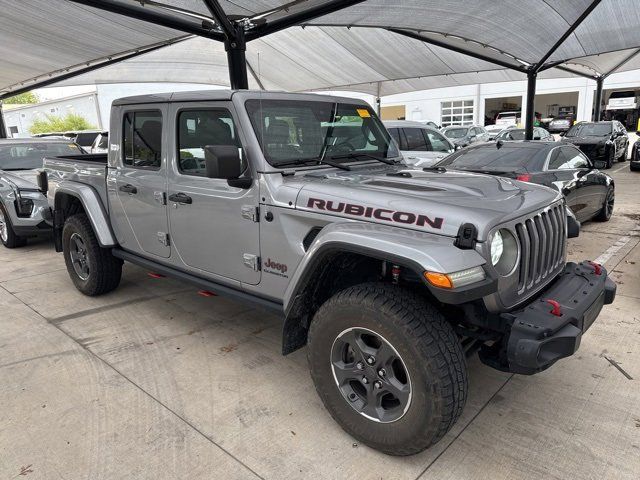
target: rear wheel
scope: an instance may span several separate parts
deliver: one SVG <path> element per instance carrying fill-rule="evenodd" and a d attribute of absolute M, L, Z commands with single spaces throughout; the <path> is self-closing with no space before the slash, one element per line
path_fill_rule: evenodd
<path fill-rule="evenodd" d="M 437 310 L 415 294 L 395 286 L 383 284 L 363 284 L 343 290 L 323 304 L 314 317 L 308 336 L 308 358 L 312 377 L 317 391 L 328 411 L 344 430 L 364 444 L 392 455 L 410 455 L 421 451 L 439 441 L 457 420 L 462 412 L 468 389 L 465 357 L 459 341 L 451 327 Z"/>
<path fill-rule="evenodd" d="M 608 188 L 602 208 L 596 217 L 596 220 L 603 221 L 609 221 L 612 215 L 614 207 L 615 199 L 615 192 L 614 187 L 610 186 Z"/>
<path fill-rule="evenodd" d="M 97 296 L 113 290 L 119 285 L 122 267 L 122 261 L 112 256 L 110 249 L 100 247 L 90 222 L 85 214 L 77 214 L 68 218 L 65 222 L 62 237 L 64 257 L 68 272 L 76 288 L 82 293 L 89 296 Z"/>
<path fill-rule="evenodd" d="M 26 245 L 27 241 L 26 239 L 15 234 L 9 215 L 2 204 L 0 202 L 0 240 L 6 248 L 14 248 Z"/>
<path fill-rule="evenodd" d="M 608 169 L 612 168 L 613 165 L 615 161 L 616 152 L 615 151 L 615 147 L 611 146 L 609 150 L 607 155 L 606 166 L 605 168 Z"/>

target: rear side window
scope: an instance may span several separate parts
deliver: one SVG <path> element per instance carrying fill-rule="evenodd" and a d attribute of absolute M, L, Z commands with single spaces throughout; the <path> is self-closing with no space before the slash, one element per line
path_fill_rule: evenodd
<path fill-rule="evenodd" d="M 206 172 L 205 161 L 205 147 L 225 145 L 239 146 L 235 124 L 229 111 L 225 109 L 208 109 L 206 110 L 189 110 L 181 111 L 178 116 L 178 170 L 185 175 L 204 176 Z"/>
<path fill-rule="evenodd" d="M 563 170 L 583 168 L 589 168 L 590 166 L 589 162 L 579 150 L 569 147 L 563 147 L 561 148 L 556 148 L 552 155 L 548 166 L 548 170 Z"/>
<path fill-rule="evenodd" d="M 441 135 L 439 133 L 428 130 L 423 130 L 426 135 L 433 151 L 438 152 L 449 152 L 452 148 L 447 140 Z"/>
<path fill-rule="evenodd" d="M 416 128 L 403 128 L 407 144 L 407 150 L 412 151 L 429 151 L 430 149 L 428 145 L 424 135 L 422 129 Z"/>
<path fill-rule="evenodd" d="M 402 150 L 404 149 L 401 140 L 400 129 L 396 128 L 389 128 L 388 130 L 391 136 L 396 142 L 399 148 Z"/>
<path fill-rule="evenodd" d="M 162 115 L 160 111 L 136 111 L 125 113 L 123 123 L 123 164 L 128 167 L 151 169 L 157 170 L 161 167 L 162 150 L 161 146 L 162 142 Z"/>

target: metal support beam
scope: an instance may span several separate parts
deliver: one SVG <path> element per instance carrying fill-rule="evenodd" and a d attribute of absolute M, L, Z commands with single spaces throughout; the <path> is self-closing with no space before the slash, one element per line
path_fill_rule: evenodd
<path fill-rule="evenodd" d="M 0 139 L 4 139 L 8 137 L 4 120 L 2 104 L 1 100 L 0 103 Z"/>
<path fill-rule="evenodd" d="M 571 24 L 569 28 L 536 64 L 533 69 L 536 74 L 541 70 L 545 63 L 549 58 L 566 40 L 578 27 L 591 13 L 599 4 L 602 0 L 593 0 L 587 9 Z"/>
<path fill-rule="evenodd" d="M 237 30 L 238 28 L 234 25 L 231 22 L 217 0 L 203 0 L 207 8 L 218 25 L 222 30 L 226 38 L 232 38 L 236 36 Z"/>
<path fill-rule="evenodd" d="M 37 81 L 16 89 L 0 94 L 0 101 L 5 99 L 31 90 L 37 88 L 41 88 L 71 78 L 136 57 L 140 56 L 165 47 L 169 45 L 175 44 L 193 37 L 191 36 L 185 36 L 178 39 L 173 40 L 137 50 L 130 53 L 118 56 L 110 57 L 104 60 L 88 66 L 71 71 L 71 68 L 63 70 L 57 75 L 54 73 L 47 75 L 45 80 Z"/>
<path fill-rule="evenodd" d="M 527 74 L 527 90 L 526 105 L 525 136 L 525 140 L 533 140 L 533 131 L 535 119 L 535 106 L 534 108 L 537 75 L 536 71 L 532 69 Z"/>
<path fill-rule="evenodd" d="M 427 38 L 415 32 L 396 28 L 387 28 L 388 31 L 410 38 L 466 55 L 480 60 L 525 73 L 529 70 L 523 65 L 518 65 L 488 56 L 476 52 L 452 45 L 446 43 L 432 38 Z"/>
<path fill-rule="evenodd" d="M 246 33 L 246 41 L 250 41 L 279 31 L 294 26 L 300 25 L 307 21 L 338 11 L 363 2 L 364 0 L 330 0 L 299 12 L 290 14 L 272 21 L 267 18 L 265 23 L 257 26 Z"/>
<path fill-rule="evenodd" d="M 199 23 L 177 17 L 160 11 L 156 8 L 144 7 L 131 3 L 125 3 L 115 0 L 69 0 L 69 1 L 117 14 L 136 19 L 195 35 L 205 37 L 219 41 L 224 41 L 224 34 L 212 30 L 214 23 L 208 24 L 204 21 Z"/>
<path fill-rule="evenodd" d="M 601 109 L 602 101 L 603 85 L 605 77 L 601 77 L 596 80 L 597 87 L 596 89 L 595 106 L 592 120 L 595 122 L 599 121 L 601 117 Z"/>
<path fill-rule="evenodd" d="M 614 67 L 604 74 L 603 76 L 606 77 L 616 72 L 616 71 L 627 63 L 640 53 L 640 49 L 637 49 Z"/>
<path fill-rule="evenodd" d="M 246 60 L 246 46 L 244 32 L 243 28 L 238 28 L 235 37 L 225 40 L 225 49 L 227 53 L 228 67 L 229 71 L 230 85 L 232 90 L 244 89 L 248 89 L 247 63 Z"/>

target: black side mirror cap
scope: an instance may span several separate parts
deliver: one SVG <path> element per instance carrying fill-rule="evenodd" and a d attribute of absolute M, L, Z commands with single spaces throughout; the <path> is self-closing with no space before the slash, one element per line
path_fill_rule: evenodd
<path fill-rule="evenodd" d="M 232 178 L 227 179 L 227 184 L 232 187 L 244 189 L 249 189 L 253 183 L 253 179 L 250 177 L 238 177 Z"/>
<path fill-rule="evenodd" d="M 39 189 L 42 194 L 47 195 L 48 190 L 49 188 L 47 172 L 43 170 L 40 170 L 37 175 L 37 184 Z"/>

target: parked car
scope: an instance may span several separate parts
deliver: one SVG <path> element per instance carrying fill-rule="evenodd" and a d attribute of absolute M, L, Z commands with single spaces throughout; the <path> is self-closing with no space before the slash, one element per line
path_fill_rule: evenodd
<path fill-rule="evenodd" d="M 383 123 L 398 145 L 401 152 L 407 163 L 421 167 L 431 166 L 455 150 L 455 145 L 438 131 L 424 124 L 418 122 L 404 121 L 384 121 Z"/>
<path fill-rule="evenodd" d="M 490 141 L 495 140 L 496 137 L 499 133 L 508 128 L 516 128 L 515 124 L 510 126 L 505 127 L 501 125 L 489 125 L 484 127 L 489 137 L 488 140 Z"/>
<path fill-rule="evenodd" d="M 451 169 L 497 175 L 546 186 L 557 190 L 565 196 L 567 205 L 580 222 L 595 218 L 601 221 L 608 221 L 613 213 L 615 194 L 615 188 L 613 179 L 599 170 L 605 163 L 600 161 L 596 165 L 575 146 L 566 144 L 543 142 L 506 142 L 502 144 L 485 144 L 473 146 L 454 153 L 437 165 Z"/>
<path fill-rule="evenodd" d="M 47 157 L 40 185 L 53 207 L 55 249 L 63 253 L 69 276 L 79 292 L 96 296 L 114 290 L 120 282 L 123 260 L 276 313 L 284 318 L 283 351 L 285 355 L 305 345 L 316 391 L 335 420 L 357 440 L 389 454 L 406 455 L 418 452 L 442 439 L 462 413 L 468 389 L 465 356 L 481 348 L 483 362 L 504 371 L 533 374 L 574 353 L 604 304 L 614 301 L 616 286 L 599 264 L 566 262 L 566 237 L 578 234 L 579 225 L 568 215 L 562 194 L 542 186 L 484 175 L 407 167 L 390 135 L 367 102 L 348 98 L 279 92 L 219 90 L 140 96 L 113 101 L 109 142 L 122 148 L 80 157 Z M 534 224 L 540 233 L 525 241 L 522 231 Z"/>
<path fill-rule="evenodd" d="M 444 128 L 441 130 L 445 137 L 446 137 L 457 147 L 465 147 L 476 142 L 483 142 L 489 140 L 489 135 L 483 127 L 478 125 L 473 125 L 469 126 L 452 126 Z"/>
<path fill-rule="evenodd" d="M 495 124 L 505 127 L 511 125 L 517 125 L 522 123 L 522 115 L 521 110 L 515 110 L 513 111 L 506 111 L 498 113 L 495 118 Z M 542 116 L 539 112 L 535 112 L 535 118 L 537 122 L 541 122 Z"/>
<path fill-rule="evenodd" d="M 640 140 L 639 140 L 636 140 L 632 147 L 630 159 L 630 171 L 640 171 Z M 638 130 L 636 134 L 638 137 L 640 139 L 640 130 Z"/>
<path fill-rule="evenodd" d="M 496 136 L 495 140 L 506 141 L 519 141 L 525 139 L 525 129 L 510 128 L 504 130 Z M 554 142 L 555 138 L 547 131 L 540 127 L 534 127 L 533 132 L 533 140 L 545 141 L 546 142 Z"/>
<path fill-rule="evenodd" d="M 96 130 L 83 130 L 81 131 L 69 131 L 64 133 L 63 136 L 70 139 L 74 142 L 81 147 L 84 151 L 89 152 L 97 136 L 103 132 Z"/>
<path fill-rule="evenodd" d="M 95 139 L 89 150 L 89 153 L 108 153 L 108 132 L 105 131 L 98 134 Z"/>
<path fill-rule="evenodd" d="M 0 241 L 6 248 L 13 248 L 25 245 L 28 238 L 49 232 L 51 227 L 45 222 L 49 218 L 49 208 L 46 197 L 39 191 L 36 182 L 37 171 L 42 168 L 44 156 L 69 155 L 81 153 L 80 148 L 69 140 L 49 138 L 6 139 L 0 140 Z"/>
<path fill-rule="evenodd" d="M 566 132 L 571 128 L 573 121 L 573 117 L 556 117 L 551 120 L 548 124 L 548 128 L 549 132 L 554 133 Z"/>
<path fill-rule="evenodd" d="M 620 122 L 614 120 L 612 121 L 590 122 L 582 122 L 572 126 L 562 138 L 562 142 L 566 143 L 570 143 L 579 147 L 592 161 L 603 160 L 606 165 L 604 168 L 610 168 L 617 160 L 626 161 L 626 158 L 629 140 L 626 130 Z"/>

